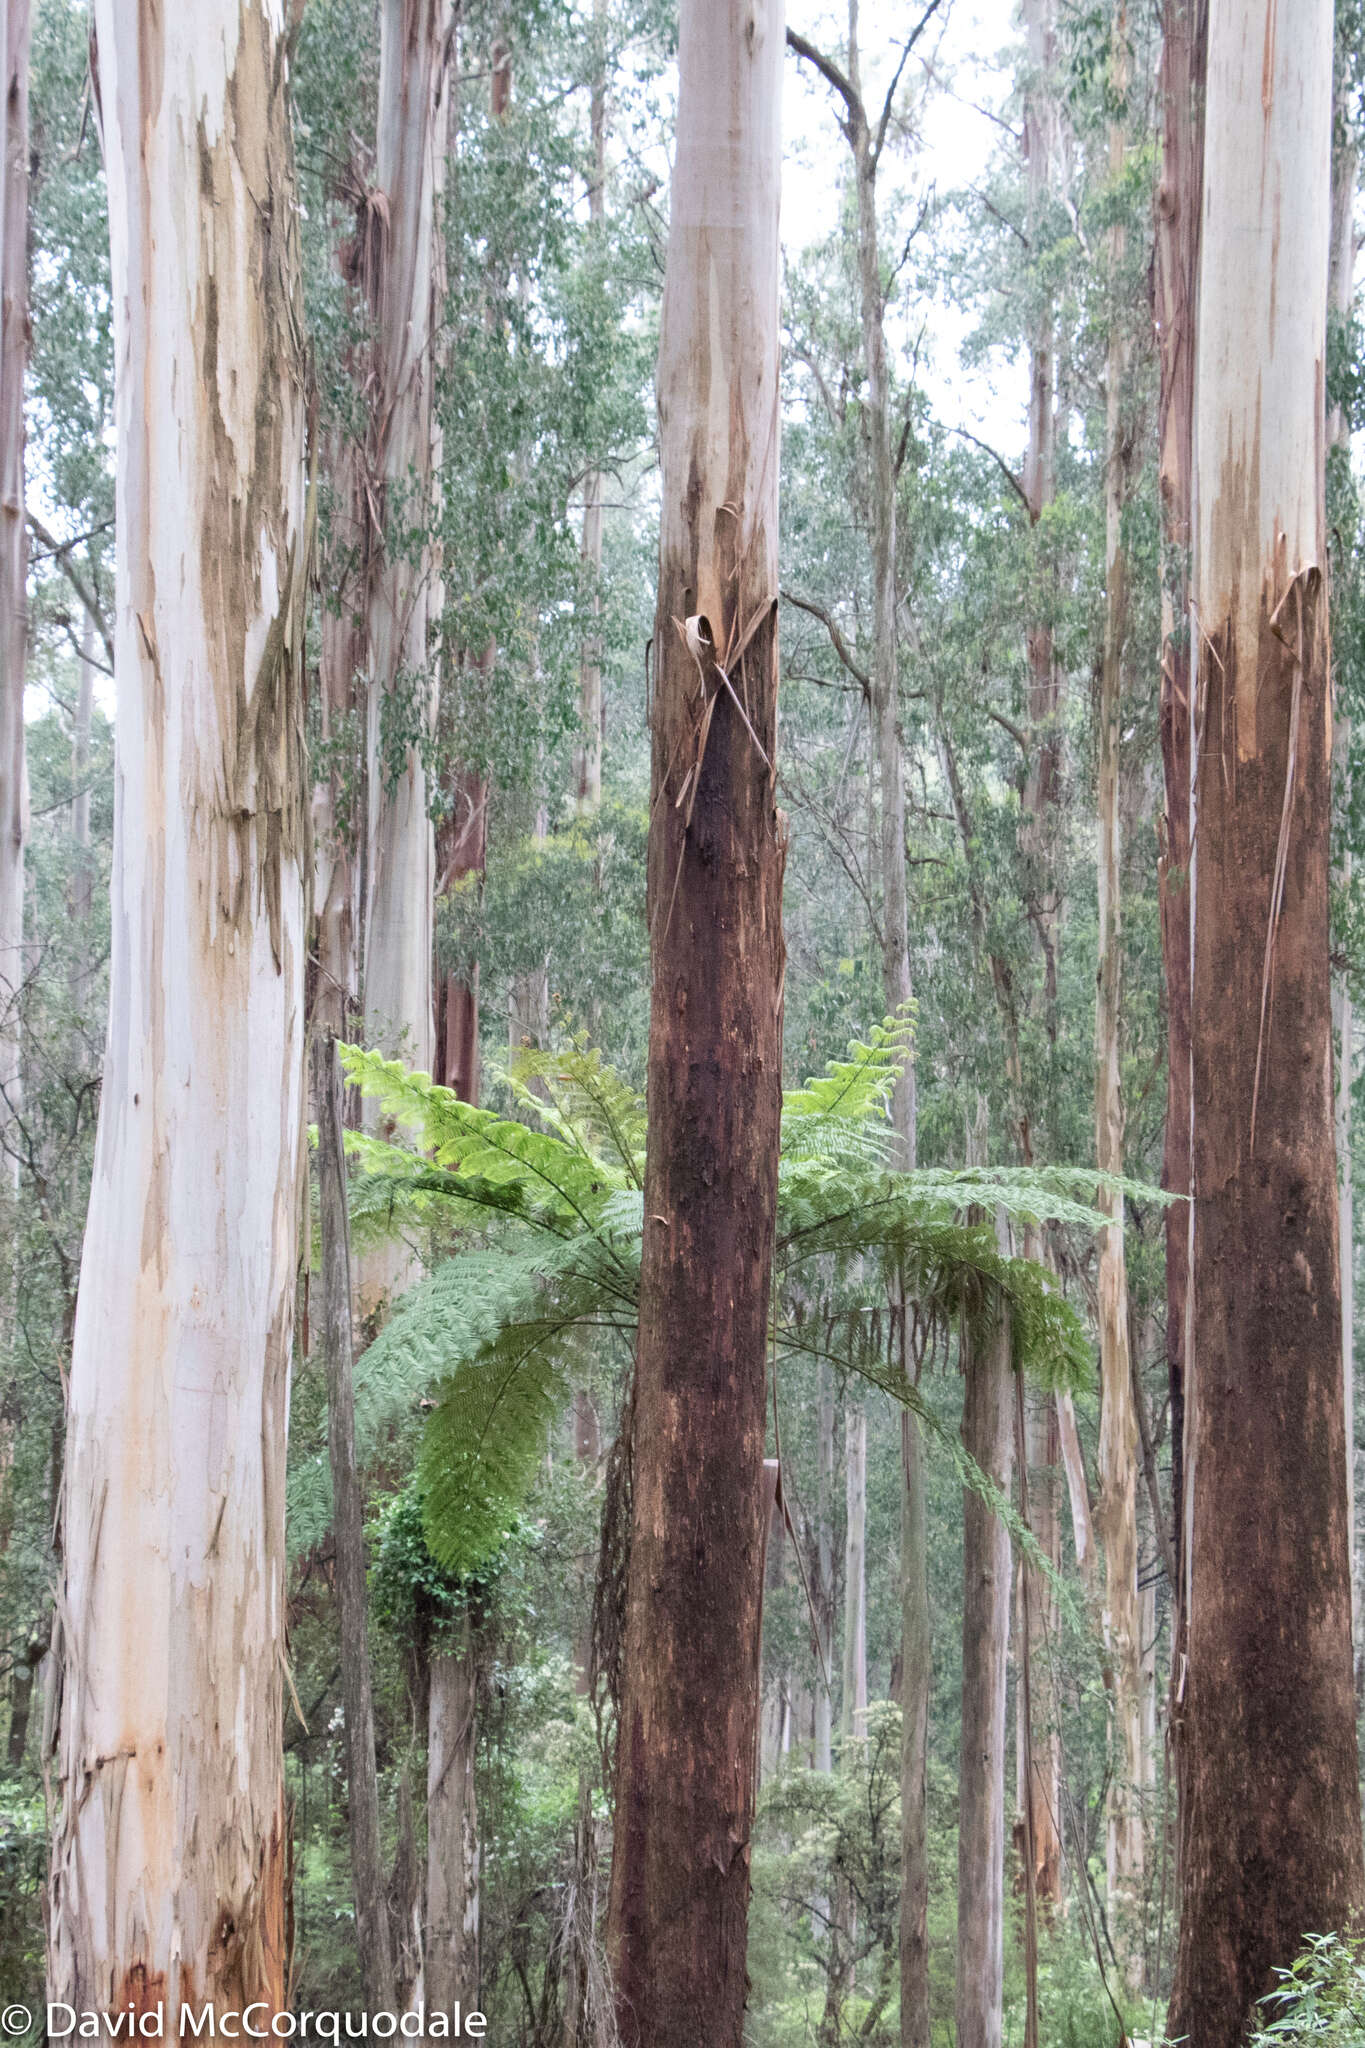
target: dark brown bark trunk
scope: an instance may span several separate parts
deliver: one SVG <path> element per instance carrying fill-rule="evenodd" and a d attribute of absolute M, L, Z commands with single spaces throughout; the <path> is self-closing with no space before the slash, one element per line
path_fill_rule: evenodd
<path fill-rule="evenodd" d="M 700 2024 L 718 2048 L 739 2048 L 742 2036 L 759 1669 L 766 1366 L 781 1097 L 783 827 L 775 803 L 777 661 L 778 293 L 779 109 L 783 46 L 780 0 L 757 0 L 740 15 L 723 0 L 685 0 L 681 16 L 678 137 L 659 371 L 663 504 L 657 617 L 649 892 L 653 960 L 644 1238 L 633 1430 L 632 1505 L 608 1939 L 620 2027 L 627 2048 L 695 2048 Z"/>
<path fill-rule="evenodd" d="M 1318 572 L 1306 570 L 1274 625 L 1263 609 L 1254 689 L 1261 704 L 1255 753 L 1237 758 L 1238 660 L 1235 634 L 1223 632 L 1200 655 L 1206 708 L 1198 780 L 1200 851 L 1192 994 L 1195 1232 L 1191 1355 L 1198 1365 L 1186 1459 L 1195 1508 L 1188 1583 L 1181 1945 L 1170 2030 L 1206 2048 L 1235 2048 L 1254 2000 L 1271 1988 L 1273 1967 L 1291 1963 L 1305 1932 L 1338 1929 L 1362 1903 L 1362 1858 L 1353 1682 L 1340 1339 L 1328 939 L 1330 757 L 1326 607 Z M 1273 966 L 1273 1005 L 1261 1030 L 1264 937 L 1290 776 L 1294 803 Z M 1290 753 L 1291 704 L 1299 703 L 1296 763 Z"/>
<path fill-rule="evenodd" d="M 313 1089 L 318 1131 L 318 1180 L 322 1267 L 321 1334 L 328 1393 L 328 1442 L 333 1494 L 334 1572 L 339 1622 L 352 1884 L 361 1971 L 371 2011 L 391 2009 L 393 1999 L 392 1951 L 382 1876 L 373 1708 L 369 1651 L 362 1495 L 355 1456 L 350 1257 L 340 1070 L 333 1035 L 317 1031 L 313 1041 Z"/>
<path fill-rule="evenodd" d="M 1194 1195 L 1186 1359 L 1184 1783 L 1181 1932 L 1169 2028 L 1207 2048 L 1235 2048 L 1278 1967 L 1290 1965 L 1305 1934 L 1339 1929 L 1365 1904 L 1351 1634 L 1329 950 L 1331 726 L 1324 477 L 1333 23 L 1331 0 L 1299 0 L 1291 33 L 1249 35 L 1237 9 L 1210 8 L 1195 388 L 1197 681 L 1192 811 L 1191 1168 Z"/>

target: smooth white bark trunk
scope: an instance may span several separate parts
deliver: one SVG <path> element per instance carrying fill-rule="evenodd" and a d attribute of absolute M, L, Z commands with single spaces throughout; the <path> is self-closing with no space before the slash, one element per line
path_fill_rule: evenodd
<path fill-rule="evenodd" d="M 437 513 L 435 368 L 445 289 L 441 224 L 447 139 L 446 79 L 452 17 L 450 0 L 382 0 L 376 183 L 387 211 L 376 235 L 377 477 L 382 489 L 385 531 L 370 595 L 367 778 L 369 795 L 364 1010 L 365 1040 L 397 1051 L 417 1069 L 431 1071 L 434 1041 L 432 987 L 435 856 L 422 747 L 409 736 L 431 732 L 437 702 L 440 551 L 434 528 Z"/>
<path fill-rule="evenodd" d="M 19 995 L 23 980 L 24 850 L 27 828 L 27 791 L 23 704 L 27 644 L 24 389 L 28 352 L 28 212 L 29 166 L 28 73 L 31 0 L 5 0 L 0 13 L 0 89 L 4 93 L 0 164 L 0 1140 L 20 1108 Z M 19 1154 L 14 1146 L 6 1148 L 3 1171 L 7 1181 L 17 1189 Z"/>
<path fill-rule="evenodd" d="M 846 1515 L 843 1680 L 841 1731 L 845 1742 L 866 1733 L 867 1687 L 866 1652 L 866 1501 L 867 1413 L 861 1402 L 849 1402 L 845 1411 L 845 1467 Z"/>
<path fill-rule="evenodd" d="M 72 1365 L 65 1481 L 65 1570 L 58 1608 L 64 1678 L 50 1898 L 49 1995 L 80 2008 L 166 2007 L 166 2033 L 178 2033 L 181 1999 L 280 2008 L 285 1996 L 281 1680 L 284 1650 L 284 1466 L 303 1137 L 304 798 L 302 630 L 307 568 L 297 247 L 280 6 L 216 0 L 165 10 L 146 0 L 97 0 L 98 86 L 108 178 L 117 380 L 117 742 L 110 1025 Z"/>

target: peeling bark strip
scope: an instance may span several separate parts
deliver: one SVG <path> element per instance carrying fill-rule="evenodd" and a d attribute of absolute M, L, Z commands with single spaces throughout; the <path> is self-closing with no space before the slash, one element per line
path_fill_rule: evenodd
<path fill-rule="evenodd" d="M 1328 943 L 1331 718 L 1324 564 L 1323 441 L 1332 47 L 1331 0 L 1300 0 L 1290 21 L 1258 0 L 1211 10 L 1196 400 L 1198 672 L 1192 1024 L 1194 1225 L 1187 1372 L 1185 1791 L 1181 1936 L 1169 2031 L 1209 2048 L 1233 2048 L 1276 1966 L 1290 1963 L 1306 1931 L 1340 1928 L 1364 1897 L 1351 1656 Z"/>
<path fill-rule="evenodd" d="M 298 267 L 281 5 L 227 0 L 166 9 L 150 0 L 96 0 L 97 78 L 108 179 L 117 374 L 117 788 L 109 1038 L 72 1363 L 65 1477 L 65 1579 L 58 1607 L 63 1681 L 50 1904 L 49 1995 L 81 2009 L 166 2004 L 167 2032 L 177 2032 L 180 2002 L 282 2006 L 285 1986 L 281 1745 L 285 1451 L 289 1357 L 302 1168 L 305 805 L 302 640 L 306 553 Z"/>
<path fill-rule="evenodd" d="M 629 2048 L 695 2048 L 700 2023 L 716 2048 L 740 2048 L 756 1737 L 763 1522 L 764 1389 L 780 1116 L 784 837 L 774 798 L 777 678 L 780 89 L 784 41 L 782 0 L 683 0 L 677 150 L 659 364 L 662 500 L 649 896 L 653 952 L 644 1251 L 633 1431 L 633 1498 L 608 1936 L 621 2032 Z"/>

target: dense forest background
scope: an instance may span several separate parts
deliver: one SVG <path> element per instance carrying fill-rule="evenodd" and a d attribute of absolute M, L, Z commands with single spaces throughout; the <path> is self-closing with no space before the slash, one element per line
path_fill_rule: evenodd
<path fill-rule="evenodd" d="M 1178 1902 L 1168 1736 L 1177 1541 L 1166 1266 L 1167 994 L 1161 957 L 1164 873 L 1179 858 L 1161 781 L 1164 547 L 1155 239 L 1162 212 L 1162 10 L 1154 0 L 1024 0 L 1019 13 L 791 6 L 783 274 L 779 803 L 787 818 L 783 1077 L 800 1173 L 875 1170 L 912 1038 L 917 1172 L 1019 1170 L 958 1219 L 998 1228 L 1001 1255 L 1041 1261 L 1076 1319 L 1038 1345 L 1020 1398 L 1026 1488 L 1009 1479 L 1003 2039 L 1064 2048 L 1160 2036 L 1171 1982 Z M 376 0 L 306 0 L 287 31 L 316 553 L 306 594 L 314 913 L 337 921 L 310 947 L 309 1000 L 346 1042 L 430 1072 L 489 1122 L 474 1133 L 419 1087 L 345 1053 L 357 1291 L 354 1460 L 362 1481 L 378 1874 L 393 1970 L 409 1996 L 434 1910 L 428 1849 L 457 1864 L 465 1997 L 489 2016 L 488 2039 L 543 2048 L 609 2040 L 598 1974 L 609 1857 L 611 1719 L 600 1588 L 610 1582 L 610 1516 L 632 1315 L 579 1268 L 542 1371 L 490 1420 L 485 1381 L 459 1373 L 533 1320 L 542 1255 L 526 1251 L 531 1182 L 577 1187 L 564 1155 L 593 1157 L 603 1196 L 626 1218 L 640 1182 L 650 992 L 645 881 L 660 491 L 654 398 L 677 75 L 675 10 L 660 0 L 460 0 L 444 48 L 430 342 L 434 488 L 391 479 L 381 508 L 389 561 L 415 577 L 439 561 L 416 659 L 368 707 L 354 650 L 375 501 L 383 313 L 366 285 L 378 187 L 382 33 Z M 106 191 L 81 0 L 33 0 L 28 262 L 25 966 L 5 1030 L 18 1044 L 7 1073 L 0 1228 L 0 2001 L 32 2000 L 43 1975 L 66 1392 L 108 1009 L 114 811 L 114 372 Z M 914 2038 L 902 2029 L 904 1403 L 886 1388 L 907 1328 L 879 1263 L 852 1233 L 780 1284 L 769 1455 L 779 1461 L 763 1593 L 758 1816 L 753 1844 L 746 2041 L 770 2048 Z M 329 1458 L 322 1208 L 300 1268 L 289 1435 L 285 1753 L 296 2006 L 364 2008 Z M 1353 283 L 1365 17 L 1341 0 L 1336 23 L 1335 208 L 1345 214 L 1326 361 L 1336 740 L 1332 956 L 1346 1371 L 1353 1359 L 1365 602 L 1353 433 L 1365 423 L 1362 341 Z M 959 1823 L 964 1749 L 964 1518 L 982 1510 L 962 1451 L 969 1323 L 932 1298 L 910 1319 L 930 1625 L 925 1864 L 931 2039 L 958 2039 Z M 433 822 L 434 1032 L 424 1045 L 374 996 L 366 896 L 379 812 L 406 775 Z M 1117 1677 L 1096 1534 L 1114 1473 L 1101 1472 L 1099 1329 L 1104 1216 L 1090 1168 L 1126 1177 L 1124 1341 L 1131 1356 L 1135 1683 Z M 1097 1151 L 1097 980 L 1109 988 L 1122 1140 Z M 859 180 L 871 185 L 886 362 L 870 389 Z M 908 1007 L 888 1002 L 887 842 L 903 852 Z M 485 1191 L 421 1186 L 385 1150 L 425 1116 L 424 1150 Z M 864 96 L 878 149 L 869 171 L 840 79 Z M 945 1302 L 952 1291 L 947 1239 L 914 1243 Z"/>

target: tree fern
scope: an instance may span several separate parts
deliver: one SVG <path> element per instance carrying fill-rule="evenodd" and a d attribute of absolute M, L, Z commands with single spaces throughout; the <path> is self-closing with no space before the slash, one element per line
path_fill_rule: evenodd
<path fill-rule="evenodd" d="M 343 1047 L 345 1071 L 419 1147 L 352 1134 L 347 1146 L 363 1169 L 352 1189 L 357 1220 L 365 1230 L 477 1224 L 494 1230 L 489 1247 L 452 1257 L 402 1300 L 356 1368 L 356 1441 L 365 1458 L 435 1390 L 418 1465 L 429 1539 L 436 1557 L 454 1573 L 472 1570 L 500 1540 L 532 1479 L 549 1421 L 566 1400 L 585 1333 L 605 1328 L 632 1340 L 637 1322 L 645 1124 L 641 1097 L 581 1038 L 562 1051 L 521 1053 L 507 1074 L 516 1099 L 540 1120 L 541 1129 L 474 1108 L 393 1060 Z M 892 1172 L 886 1165 L 889 1097 L 912 1044 L 909 1014 L 889 1020 L 822 1074 L 785 1095 L 774 1284 L 774 1336 L 781 1352 L 811 1348 L 782 1313 L 796 1282 L 808 1299 L 813 1281 L 832 1315 L 865 1305 L 869 1260 L 908 1304 L 920 1346 L 959 1330 L 984 1343 L 1007 1315 L 1015 1368 L 1045 1385 L 1077 1386 L 1091 1365 L 1085 1330 L 1050 1271 L 1001 1253 L 992 1229 L 969 1218 L 1000 1210 L 1018 1224 L 1094 1231 L 1110 1219 L 1094 1205 L 1101 1188 L 1148 1200 L 1154 1191 L 1078 1169 Z M 853 1342 L 839 1361 L 914 1410 L 965 1483 L 984 1495 L 1023 1540 L 1011 1511 L 898 1365 Z M 291 1538 L 297 1546 L 318 1540 L 331 1509 L 325 1459 L 319 1452 L 291 1480 Z"/>

